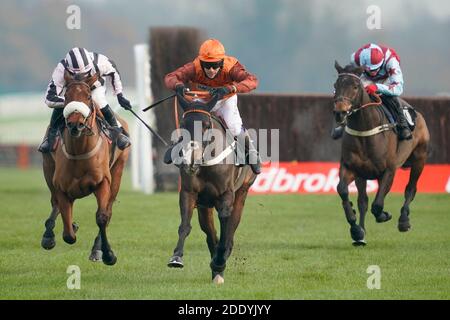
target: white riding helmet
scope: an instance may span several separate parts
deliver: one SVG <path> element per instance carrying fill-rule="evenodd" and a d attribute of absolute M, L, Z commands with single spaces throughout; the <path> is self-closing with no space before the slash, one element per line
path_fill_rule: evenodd
<path fill-rule="evenodd" d="M 90 72 L 94 67 L 94 65 L 89 53 L 85 48 L 73 47 L 67 54 L 65 58 L 66 67 L 72 74 L 86 73 Z"/>
<path fill-rule="evenodd" d="M 381 48 L 377 45 L 372 43 L 373 44 L 366 45 L 362 50 L 360 53 L 360 65 L 364 67 L 366 69 L 364 70 L 372 71 L 377 69 L 381 67 L 384 61 L 384 54 Z"/>

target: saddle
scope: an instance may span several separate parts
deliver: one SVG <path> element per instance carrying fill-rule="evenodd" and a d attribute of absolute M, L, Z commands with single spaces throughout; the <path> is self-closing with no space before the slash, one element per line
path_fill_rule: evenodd
<path fill-rule="evenodd" d="M 411 131 L 414 131 L 416 124 L 416 122 L 417 114 L 415 109 L 405 101 L 402 99 L 398 98 L 402 108 L 402 111 L 406 120 Z M 397 109 L 393 106 L 391 106 L 383 101 L 381 108 L 383 112 L 388 120 L 390 124 L 396 125 L 398 121 L 398 113 Z"/>

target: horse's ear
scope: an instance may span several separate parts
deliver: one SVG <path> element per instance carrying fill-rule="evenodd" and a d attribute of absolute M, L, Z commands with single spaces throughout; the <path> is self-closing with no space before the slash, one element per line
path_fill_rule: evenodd
<path fill-rule="evenodd" d="M 92 87 L 94 83 L 98 80 L 98 76 L 99 77 L 97 73 L 96 73 L 93 75 L 88 77 L 83 81 L 90 87 Z"/>
<path fill-rule="evenodd" d="M 334 65 L 336 70 L 337 70 L 338 73 L 342 73 L 344 69 L 341 67 L 337 60 L 335 60 L 335 65 Z"/>
<path fill-rule="evenodd" d="M 73 76 L 74 75 L 70 74 L 66 69 L 64 73 L 64 78 L 66 85 L 70 83 L 72 80 L 73 82 Z"/>

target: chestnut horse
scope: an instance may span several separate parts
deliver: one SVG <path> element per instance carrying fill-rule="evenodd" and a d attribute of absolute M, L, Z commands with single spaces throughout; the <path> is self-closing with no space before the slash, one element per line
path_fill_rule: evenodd
<path fill-rule="evenodd" d="M 229 151 L 236 143 L 232 137 L 228 136 L 220 121 L 211 114 L 211 110 L 216 104 L 218 97 L 213 97 L 208 101 L 204 101 L 211 96 L 201 91 L 190 91 L 189 95 L 203 95 L 205 99 L 189 101 L 182 96 L 178 95 L 180 105 L 184 112 L 182 126 L 185 134 L 180 145 L 184 145 L 182 150 L 184 161 L 180 165 L 181 186 L 179 194 L 179 201 L 181 221 L 178 231 L 179 238 L 173 254 L 169 261 L 168 267 L 183 268 L 183 261 L 184 243 L 191 230 L 191 220 L 194 208 L 197 207 L 200 226 L 206 235 L 206 240 L 210 253 L 211 259 L 210 266 L 214 283 L 219 284 L 224 283 L 224 271 L 233 247 L 233 238 L 240 221 L 248 191 L 256 178 L 248 165 L 241 168 L 235 166 L 234 162 L 217 161 L 228 153 L 234 159 Z M 214 223 L 213 208 L 217 210 L 220 223 L 220 238 L 218 238 Z M 204 140 L 195 133 L 197 125 L 204 138 L 214 130 L 217 134 L 214 139 L 208 139 Z M 213 158 L 208 158 L 207 153 L 213 145 L 214 151 Z"/>
<path fill-rule="evenodd" d="M 72 221 L 72 211 L 74 201 L 94 193 L 97 200 L 98 208 L 96 214 L 96 220 L 99 230 L 89 260 L 97 261 L 101 260 L 107 265 L 114 265 L 117 260 L 108 242 L 106 230 L 112 216 L 112 206 L 120 187 L 122 173 L 129 155 L 129 148 L 122 151 L 115 148 L 113 159 L 111 159 L 111 150 L 114 146 L 100 129 L 96 120 L 99 111 L 93 104 L 90 88 L 97 79 L 97 75 L 85 78 L 73 77 L 66 72 L 65 77 L 66 85 L 64 115 L 65 119 L 65 126 L 62 132 L 62 138 L 55 152 L 49 154 L 43 153 L 43 168 L 45 179 L 50 190 L 52 211 L 45 223 L 46 230 L 42 239 L 42 247 L 49 250 L 55 246 L 55 237 L 53 230 L 58 213 L 60 212 L 63 220 L 63 238 L 66 243 L 73 245 L 76 241 L 76 232 L 78 228 Z M 124 129 L 128 131 L 127 123 L 119 118 Z"/>
<path fill-rule="evenodd" d="M 379 186 L 376 196 L 370 208 L 378 223 L 386 222 L 393 217 L 384 210 L 384 200 L 391 187 L 397 168 L 402 167 L 411 167 L 409 180 L 404 193 L 405 198 L 398 224 L 399 231 L 406 232 L 411 228 L 409 217 L 410 210 L 409 206 L 416 193 L 418 180 L 426 162 L 430 136 L 423 116 L 417 111 L 416 126 L 411 140 L 399 141 L 396 134 L 393 130 L 395 126 L 390 123 L 381 108 L 381 101 L 373 102 L 365 90 L 360 78 L 364 69 L 350 65 L 343 68 L 335 61 L 335 67 L 338 72 L 338 78 L 335 84 L 334 111 L 347 119 L 347 123 L 342 141 L 341 157 L 337 190 L 341 198 L 347 220 L 351 227 L 350 232 L 355 245 L 365 245 L 365 231 L 364 220 L 368 205 L 368 199 L 366 191 L 366 184 L 368 179 L 377 179 Z M 358 207 L 360 214 L 360 220 L 358 225 L 352 202 L 350 202 L 348 185 L 355 180 L 358 193 Z"/>

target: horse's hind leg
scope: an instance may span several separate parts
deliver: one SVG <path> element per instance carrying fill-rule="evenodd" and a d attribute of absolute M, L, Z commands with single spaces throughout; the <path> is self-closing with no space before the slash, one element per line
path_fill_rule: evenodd
<path fill-rule="evenodd" d="M 107 238 L 106 229 L 110 221 L 111 217 L 111 213 L 108 209 L 108 202 L 110 198 L 110 184 L 105 178 L 94 193 L 97 199 L 98 208 L 96 214 L 96 218 L 97 224 L 99 228 L 99 232 L 101 237 L 101 242 L 102 260 L 104 264 L 109 265 L 113 265 L 116 263 L 117 259 L 112 250 L 109 243 Z"/>
<path fill-rule="evenodd" d="M 352 203 L 349 199 L 349 194 L 348 185 L 354 180 L 355 176 L 353 172 L 349 170 L 341 163 L 339 171 L 339 175 L 340 179 L 337 188 L 337 190 L 342 201 L 342 205 L 346 216 L 346 218 L 351 227 L 350 230 L 351 236 L 354 241 L 354 244 L 359 242 L 364 239 L 364 231 L 361 227 L 356 224 L 357 220 L 355 211 Z"/>
<path fill-rule="evenodd" d="M 372 204 L 371 211 L 376 218 L 376 222 L 380 223 L 388 221 L 392 218 L 392 215 L 385 211 L 383 211 L 384 205 L 384 200 L 392 185 L 395 173 L 395 169 L 393 170 L 388 168 L 380 179 L 378 179 L 379 184 L 379 188 L 376 195 L 374 202 Z"/>
<path fill-rule="evenodd" d="M 354 242 L 354 245 L 365 245 L 366 243 L 364 239 L 365 235 L 365 216 L 368 209 L 368 198 L 366 190 L 367 181 L 368 180 L 356 177 L 355 182 L 358 192 L 358 200 L 357 198 L 358 205 L 359 217 L 360 217 L 359 221 L 359 225 L 360 229 L 355 231 L 355 237 L 361 239 Z M 358 228 L 353 228 L 356 229 Z"/>
<path fill-rule="evenodd" d="M 211 257 L 212 258 L 215 252 L 217 246 L 218 240 L 217 233 L 214 225 L 213 208 L 202 207 L 198 206 L 198 217 L 200 226 L 202 230 L 206 235 L 206 240 Z"/>
<path fill-rule="evenodd" d="M 56 244 L 55 239 L 55 235 L 53 231 L 57 217 L 59 213 L 59 210 L 55 199 L 52 194 L 51 201 L 52 209 L 49 218 L 46 220 L 45 225 L 46 230 L 45 231 L 42 237 L 41 244 L 42 247 L 47 250 L 50 250 L 54 248 Z"/>
<path fill-rule="evenodd" d="M 417 189 L 417 183 L 420 176 L 423 170 L 425 163 L 426 151 L 422 156 L 412 162 L 412 166 L 411 168 L 409 181 L 406 187 L 404 195 L 405 197 L 405 201 L 401 209 L 401 214 L 398 223 L 398 228 L 400 232 L 404 232 L 409 231 L 411 227 L 409 219 L 409 212 L 410 214 L 409 205 L 413 200 L 415 196 Z"/>
<path fill-rule="evenodd" d="M 90 257 L 89 255 L 89 260 L 95 262 L 102 261 L 102 246 L 101 235 L 100 230 L 94 241 L 93 248 L 92 246 Z"/>
<path fill-rule="evenodd" d="M 175 249 L 173 254 L 168 263 L 168 267 L 173 267 L 180 268 L 184 267 L 182 259 L 184 252 L 184 243 L 186 238 L 189 234 L 191 230 L 191 221 L 195 204 L 198 196 L 194 193 L 181 190 L 179 197 L 180 212 L 181 216 L 181 222 L 178 231 L 179 238 Z"/>

